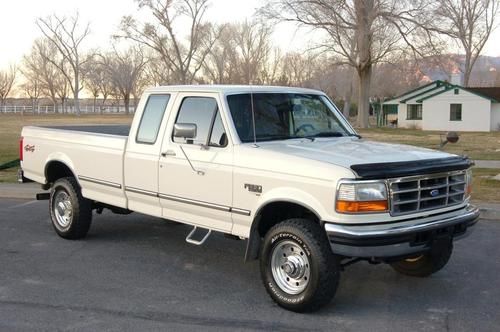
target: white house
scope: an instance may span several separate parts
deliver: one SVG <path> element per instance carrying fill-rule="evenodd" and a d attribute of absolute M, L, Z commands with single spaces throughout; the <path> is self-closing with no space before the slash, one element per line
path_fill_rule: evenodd
<path fill-rule="evenodd" d="M 425 130 L 454 131 L 491 131 L 500 130 L 500 87 L 488 88 L 466 88 L 459 85 L 438 80 L 407 92 L 390 100 L 384 102 L 384 106 L 397 105 L 398 112 L 398 127 L 405 128 L 416 128 Z"/>

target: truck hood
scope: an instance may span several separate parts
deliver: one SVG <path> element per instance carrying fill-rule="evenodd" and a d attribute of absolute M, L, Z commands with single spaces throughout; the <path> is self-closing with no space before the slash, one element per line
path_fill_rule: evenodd
<path fill-rule="evenodd" d="M 346 137 L 342 138 L 318 138 L 313 141 L 306 139 L 302 139 L 272 142 L 259 143 L 259 148 L 275 152 L 337 165 L 348 168 L 353 165 L 360 164 L 398 162 L 424 160 L 451 157 L 453 155 L 439 151 L 400 144 L 392 144 L 369 141 L 352 137 Z"/>

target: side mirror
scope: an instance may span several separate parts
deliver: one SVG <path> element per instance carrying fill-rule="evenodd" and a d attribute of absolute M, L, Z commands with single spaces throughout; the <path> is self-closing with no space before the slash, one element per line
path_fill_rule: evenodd
<path fill-rule="evenodd" d="M 174 129 L 173 136 L 177 138 L 193 139 L 196 137 L 197 133 L 197 128 L 196 124 L 188 123 L 177 123 L 174 125 Z"/>

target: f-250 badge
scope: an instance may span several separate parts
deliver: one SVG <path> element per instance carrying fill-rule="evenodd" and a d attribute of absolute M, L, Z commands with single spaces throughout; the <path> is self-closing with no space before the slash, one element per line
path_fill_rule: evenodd
<path fill-rule="evenodd" d="M 249 192 L 260 193 L 258 194 L 262 193 L 262 186 L 258 185 L 250 184 L 244 184 L 244 188 L 247 189 L 248 189 Z"/>
<path fill-rule="evenodd" d="M 27 144 L 26 146 L 25 144 L 24 150 L 27 152 L 34 152 L 35 150 L 35 145 L 31 145 Z"/>

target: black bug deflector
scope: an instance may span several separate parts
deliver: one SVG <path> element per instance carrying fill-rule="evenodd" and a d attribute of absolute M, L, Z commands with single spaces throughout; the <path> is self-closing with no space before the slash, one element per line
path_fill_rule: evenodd
<path fill-rule="evenodd" d="M 467 156 L 459 156 L 455 157 L 410 161 L 400 162 L 380 163 L 362 164 L 352 165 L 351 168 L 361 179 L 383 179 L 425 174 L 440 173 L 462 170 L 470 168 L 474 164 Z"/>

